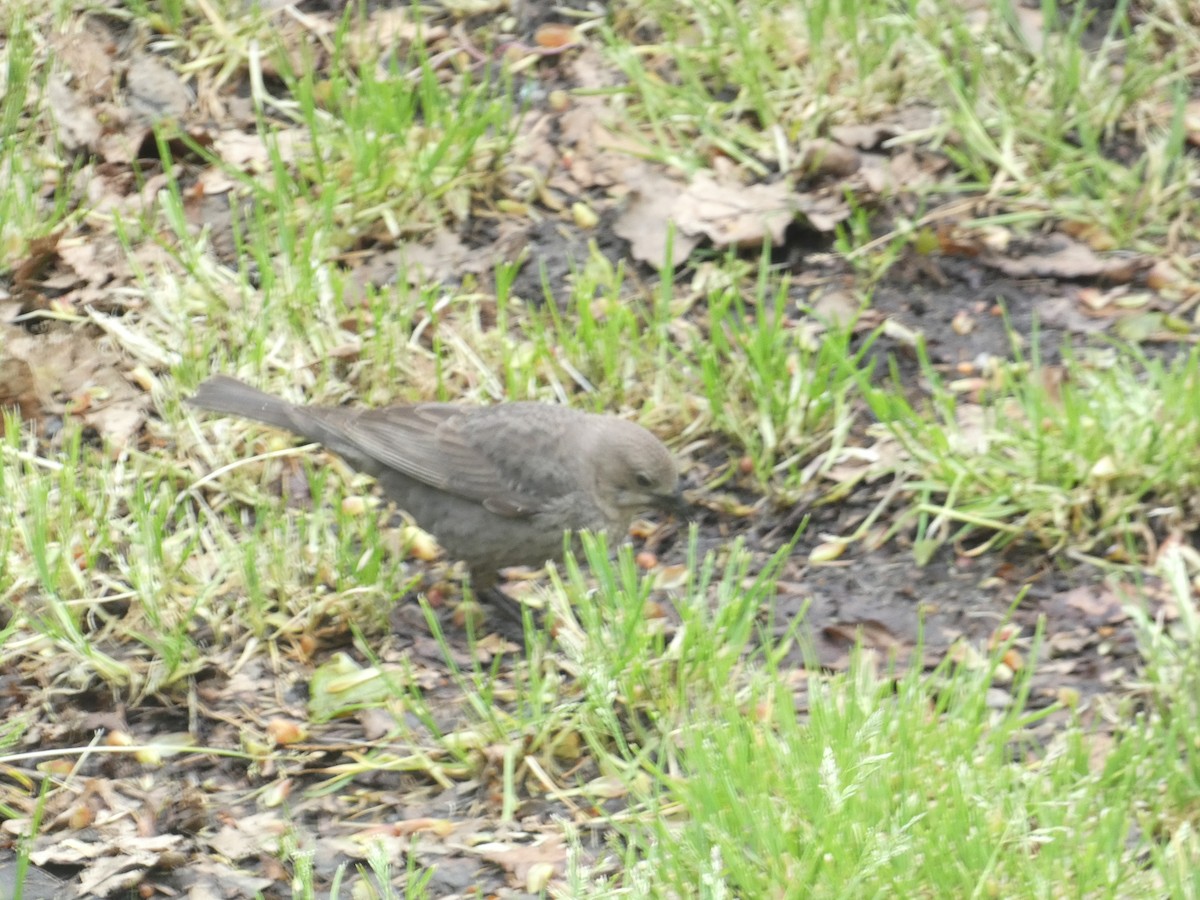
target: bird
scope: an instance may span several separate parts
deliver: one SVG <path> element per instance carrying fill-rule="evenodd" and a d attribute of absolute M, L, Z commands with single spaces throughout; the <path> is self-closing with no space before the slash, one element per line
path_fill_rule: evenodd
<path fill-rule="evenodd" d="M 499 570 L 514 566 L 541 566 L 564 555 L 564 534 L 586 530 L 625 536 L 634 517 L 653 509 L 685 516 L 689 508 L 682 495 L 677 461 L 661 440 L 642 426 L 614 415 L 589 413 L 564 406 L 532 401 L 503 402 L 491 405 L 432 402 L 376 408 L 359 408 L 294 404 L 225 375 L 216 375 L 203 382 L 187 402 L 200 409 L 255 420 L 324 445 L 355 469 L 375 477 L 385 495 L 436 539 L 448 556 L 466 563 L 472 589 L 485 592 L 498 584 Z"/>

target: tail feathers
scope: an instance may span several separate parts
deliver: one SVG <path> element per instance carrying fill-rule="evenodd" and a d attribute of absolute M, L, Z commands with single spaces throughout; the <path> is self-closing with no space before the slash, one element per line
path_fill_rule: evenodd
<path fill-rule="evenodd" d="M 294 405 L 227 376 L 215 376 L 202 383 L 188 403 L 215 412 L 241 416 L 292 432 L 308 440 L 323 444 L 328 449 L 340 455 L 353 467 L 376 476 L 387 471 L 387 467 L 368 452 L 364 452 L 352 432 L 347 429 L 346 423 L 358 415 L 355 411 L 329 407 Z"/>
<path fill-rule="evenodd" d="M 261 391 L 236 379 L 227 376 L 217 375 L 205 381 L 187 401 L 192 405 L 209 411 L 246 417 L 279 428 L 299 433 L 293 413 L 293 405 L 282 399 Z"/>

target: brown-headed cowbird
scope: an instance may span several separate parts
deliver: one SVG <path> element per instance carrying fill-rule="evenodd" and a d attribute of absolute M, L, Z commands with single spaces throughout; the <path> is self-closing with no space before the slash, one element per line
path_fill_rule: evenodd
<path fill-rule="evenodd" d="M 599 415 L 537 402 L 514 402 L 485 406 L 433 403 L 372 409 L 295 405 L 226 376 L 214 376 L 202 384 L 188 402 L 203 409 L 245 417 L 285 429 L 336 452 L 353 467 L 376 478 L 385 493 L 421 527 L 433 534 L 449 555 L 467 563 L 476 589 L 492 587 L 501 567 L 542 564 L 562 556 L 564 531 L 609 531 L 623 538 L 635 514 L 651 509 L 684 512 L 676 462 L 661 441 L 643 427 L 611 415 Z"/>

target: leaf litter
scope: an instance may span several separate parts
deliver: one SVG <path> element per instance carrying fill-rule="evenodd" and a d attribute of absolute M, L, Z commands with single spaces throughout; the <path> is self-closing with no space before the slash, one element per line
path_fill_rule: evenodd
<path fill-rule="evenodd" d="M 17 749 L 63 748 L 64 777 L 79 767 L 88 777 L 52 794 L 32 862 L 78 870 L 72 892 L 98 897 L 133 888 L 192 891 L 195 896 L 247 895 L 286 887 L 286 874 L 270 862 L 285 838 L 316 850 L 315 869 L 328 880 L 340 861 L 365 859 L 367 842 L 380 836 L 435 870 L 437 897 L 482 890 L 504 897 L 561 885 L 568 857 L 556 818 L 598 828 L 619 797 L 576 803 L 531 755 L 521 767 L 520 815 L 498 821 L 501 749 L 476 740 L 440 646 L 413 605 L 402 600 L 392 615 L 406 626 L 378 642 L 379 667 L 350 662 L 354 680 L 368 690 L 412 676 L 438 709 L 436 730 L 462 740 L 466 760 L 448 760 L 428 728 L 402 703 L 355 709 L 376 695 L 346 695 L 337 656 L 354 641 L 343 623 L 289 631 L 294 650 L 269 663 L 205 652 L 189 698 L 164 693 L 99 728 L 141 746 L 163 745 L 183 773 L 115 754 L 87 752 L 89 722 L 41 717 L 69 684 L 73 702 L 112 709 L 103 687 L 31 655 L 0 676 L 12 713 L 33 722 Z M 267 178 L 274 159 L 293 166 L 308 147 L 303 127 L 281 125 L 268 149 L 236 81 L 212 72 L 182 76 L 184 59 L 137 49 L 100 19 L 86 17 L 51 40 L 56 67 L 45 96 L 62 149 L 81 160 L 71 184 L 91 216 L 50 235 L 31 238 L 13 263 L 0 304 L 0 406 L 16 408 L 50 446 L 65 417 L 77 417 L 115 450 L 150 443 L 154 385 L 178 363 L 178 354 L 137 325 L 149 310 L 138 277 L 162 269 L 180 275 L 178 257 L 147 241 L 127 250 L 98 213 L 136 215 L 155 208 L 165 183 L 152 126 L 178 128 L 221 164 L 202 164 L 185 202 L 192 226 L 212 244 L 233 248 L 236 172 Z M 797 144 L 794 170 L 762 178 L 720 157 L 694 176 L 650 158 L 628 133 L 616 106 L 597 93 L 555 97 L 523 114 L 512 160 L 533 180 L 525 214 L 507 217 L 489 240 L 449 220 L 419 236 L 344 248 L 360 291 L 396 282 L 453 284 L 466 274 L 483 279 L 523 241 L 528 264 L 563 256 L 573 203 L 587 202 L 622 253 L 667 277 L 686 276 L 700 253 L 770 248 L 784 260 L 808 241 L 825 250 L 852 213 L 849 195 L 887 218 L 940 178 L 947 161 L 910 143 L 930 126 L 930 110 L 917 104 L 870 123 L 834 125 L 828 137 Z M 1048 642 L 1058 658 L 1035 678 L 1035 703 L 1109 689 L 1137 659 L 1126 626 L 1126 585 L 1098 582 L 1087 573 L 1052 571 L 1039 559 L 981 559 L 943 549 L 928 567 L 914 566 L 907 547 L 884 544 L 848 564 L 834 557 L 807 562 L 824 535 L 846 535 L 863 522 L 877 495 L 865 466 L 846 456 L 824 474 L 862 490 L 841 505 L 819 507 L 780 581 L 779 624 L 805 609 L 818 624 L 820 666 L 844 671 L 856 643 L 883 660 L 920 652 L 927 667 L 952 654 L 965 661 L 1015 638 L 1014 668 L 1021 665 L 1039 614 L 1049 616 Z M 1003 295 L 1025 334 L 1036 310 L 1059 309 L 1049 318 L 1054 334 L 1079 335 L 1120 312 L 1118 293 L 1153 263 L 1140 255 L 1108 256 L 1077 236 L 1059 233 L 1023 245 L 942 229 L 935 236 L 936 258 L 904 257 L 876 292 L 873 312 L 926 339 L 938 364 L 956 366 L 1010 350 L 990 298 Z M 789 530 L 747 477 L 733 477 L 700 521 L 701 549 L 718 548 L 738 534 L 765 560 Z M 592 92 L 621 85 L 621 76 L 585 38 L 552 30 L 533 35 L 543 78 Z M 795 301 L 845 316 L 847 271 L 831 254 L 800 252 L 807 271 Z M 422 34 L 404 12 L 376 10 L 346 46 L 408 45 Z M 280 26 L 295 53 L 326 41 L 337 25 L 331 16 L 303 12 Z M 480 55 L 459 22 L 425 29 L 424 38 L 442 62 Z M 512 652 L 503 641 L 470 647 L 450 629 L 450 658 L 465 670 L 480 654 Z M 595 761 L 584 759 L 563 783 L 601 785 Z M 324 792 L 331 776 L 354 772 L 347 804 Z M 30 795 L 6 785 L 0 799 L 27 816 L 34 814 Z M 495 10 L 495 3 L 448 6 L 457 21 Z M 429 740 L 389 746 L 399 724 Z M 677 547 L 668 547 L 663 583 L 679 572 Z M 166 740 L 185 726 L 197 744 L 188 750 Z M 1012 624 L 1003 624 L 1012 596 L 1029 590 Z M 1163 289 L 1184 280 L 1158 268 Z M 3 828 L 15 837 L 27 820 L 9 819 Z M 799 673 L 811 662 L 796 654 L 786 662 Z M 232 757 L 206 754 L 204 747 L 239 749 Z M 717 449 L 709 474 L 728 465 Z"/>

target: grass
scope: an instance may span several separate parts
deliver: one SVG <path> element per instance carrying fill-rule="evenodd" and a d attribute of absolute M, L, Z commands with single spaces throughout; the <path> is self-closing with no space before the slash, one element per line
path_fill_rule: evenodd
<path fill-rule="evenodd" d="M 1190 872 L 1147 870 L 1139 859 L 1136 821 L 1171 819 L 1194 803 L 1196 782 L 1183 787 L 1174 775 L 1189 768 L 1178 754 L 1178 738 L 1162 743 L 1188 712 L 1134 721 L 1102 755 L 1079 720 L 1046 746 L 1031 737 L 1039 720 L 1054 710 L 1027 708 L 1033 665 L 1011 676 L 1002 662 L 1012 643 L 957 665 L 948 659 L 931 673 L 881 670 L 877 659 L 861 655 L 845 675 L 831 680 L 810 673 L 785 671 L 775 664 L 778 648 L 767 640 L 745 655 L 759 603 L 743 604 L 736 588 L 716 613 L 723 621 L 697 620 L 674 645 L 681 657 L 630 692 L 627 673 L 652 653 L 622 653 L 611 635 L 612 610 L 594 610 L 586 593 L 569 593 L 589 627 L 582 631 L 585 684 L 610 687 L 596 695 L 589 745 L 609 749 L 635 789 L 632 805 L 611 820 L 620 838 L 610 846 L 619 875 L 601 878 L 582 868 L 574 873 L 571 896 L 782 896 L 798 883 L 812 896 L 858 896 L 886 891 L 958 894 L 982 890 L 1001 897 L 1048 894 L 1063 886 L 1107 896 L 1148 896 L 1169 882 L 1171 895 L 1193 883 Z M 632 741 L 614 734 L 612 708 L 637 696 L 646 726 Z M 1176 662 L 1154 676 L 1156 692 L 1175 697 L 1185 675 Z M 1193 623 L 1194 609 L 1184 567 L 1176 555 L 1176 595 L 1189 610 L 1180 620 Z M 1142 620 L 1146 650 L 1163 638 L 1163 626 Z M 1166 780 L 1183 789 L 1147 796 L 1143 785 Z M 1032 663 L 1039 656 L 1040 635 L 1023 637 Z M 798 713 L 793 686 L 807 682 L 805 711 Z M 1173 651 L 1191 646 L 1194 632 L 1170 640 Z M 734 585 L 742 583 L 736 560 L 725 573 Z M 628 588 L 601 592 L 601 598 L 634 596 Z"/>
<path fill-rule="evenodd" d="M 1063 369 L 1040 364 L 1036 337 L 1031 359 L 999 368 L 991 378 L 947 385 L 926 363 L 925 374 L 932 386 L 929 408 L 917 410 L 895 390 L 867 389 L 866 398 L 877 418 L 899 445 L 905 459 L 890 471 L 904 482 L 907 509 L 893 520 L 893 534 L 916 524 L 918 557 L 927 559 L 946 542 L 975 554 L 1018 540 L 1035 540 L 1053 553 L 1066 549 L 1137 560 L 1152 552 L 1143 523 L 1155 519 L 1173 529 L 1189 519 L 1196 478 L 1187 460 L 1198 436 L 1194 424 L 1200 399 L 1196 353 L 1165 362 L 1130 346 L 1114 347 L 1083 362 L 1069 357 Z M 963 402 L 966 391 L 978 393 L 977 402 Z"/>
<path fill-rule="evenodd" d="M 776 249 L 698 255 L 676 277 L 650 281 L 596 228 L 559 283 L 537 270 L 559 247 L 533 236 L 463 278 L 410 280 L 404 250 L 432 233 L 461 234 L 474 251 L 509 226 L 577 227 L 553 174 L 592 148 L 549 143 L 554 162 L 528 166 L 556 71 L 543 44 L 415 13 L 380 30 L 363 6 L 332 22 L 214 3 L 129 4 L 105 18 L 187 78 L 201 104 L 244 102 L 242 116 L 158 123 L 158 155 L 120 172 L 145 195 L 133 204 L 95 152 L 67 153 L 50 125 L 48 79 L 71 58 L 49 36 L 76 34 L 85 8 L 60 0 L 49 10 L 18 2 L 0 11 L 0 235 L 7 277 L 55 230 L 67 251 L 105 241 L 104 319 L 73 293 L 78 272 L 57 256 L 1 300 L 0 366 L 26 327 L 79 340 L 78 366 L 107 366 L 143 389 L 143 424 L 128 443 L 94 439 L 81 398 L 55 392 L 55 374 L 34 359 L 40 424 L 6 414 L 0 455 L 0 684 L 11 710 L 0 725 L 0 817 L 23 863 L 44 864 L 88 821 L 107 839 L 109 801 L 84 783 L 163 785 L 193 770 L 204 814 L 198 841 L 252 812 L 273 817 L 271 849 L 298 895 L 437 896 L 441 830 L 458 828 L 455 847 L 561 839 L 573 846 L 545 870 L 494 863 L 479 880 L 576 897 L 794 895 L 1197 896 L 1197 691 L 1194 526 L 1197 354 L 1166 358 L 1135 346 L 1071 352 L 1052 367 L 1037 336 L 1011 362 L 958 379 L 932 363 L 915 336 L 916 366 L 881 365 L 890 323 L 871 328 L 871 291 L 929 237 L 931 205 L 961 193 L 997 204 L 960 228 L 1008 227 L 1032 239 L 1048 222 L 1089 223 L 1091 243 L 1170 256 L 1195 236 L 1183 70 L 1196 48 L 1176 6 L 1148 4 L 1135 24 L 1121 5 L 1088 45 L 1083 7 L 1042 4 L 1039 23 L 999 3 L 967 13 L 954 4 L 626 3 L 581 24 L 604 95 L 643 154 L 691 173 L 731 162 L 743 180 L 784 178 L 809 191 L 801 145 L 837 126 L 932 111 L 895 140 L 948 163 L 896 204 L 851 180 L 829 184 L 853 209 L 833 246 L 863 319 L 835 325 L 816 315 L 821 292 Z M 211 371 L 233 373 L 293 399 L 327 403 L 537 399 L 620 413 L 658 431 L 688 464 L 689 487 L 737 534 L 736 506 L 772 523 L 852 497 L 840 534 L 780 529 L 767 547 L 693 530 L 665 565 L 598 539 L 524 592 L 546 615 L 515 648 L 444 615 L 446 570 L 336 458 L 252 423 L 198 416 L 181 401 Z M 860 651 L 842 671 L 821 671 L 811 641 L 825 623 L 798 616 L 776 634 L 776 603 L 797 588 L 796 565 L 813 546 L 910 543 L 918 561 L 979 556 L 1013 543 L 1058 562 L 1108 563 L 1145 588 L 1127 607 L 1144 665 L 1095 705 L 1046 704 L 1044 634 L 1004 623 L 984 642 L 965 637 L 927 667 Z M 313 849 L 335 831 L 355 839 L 319 848 L 350 857 L 328 884 Z M 396 628 L 397 596 L 418 593 L 422 620 Z M 461 798 L 462 822 L 432 814 L 444 791 Z M 163 800 L 144 821 L 180 836 Z M 598 187 L 585 199 L 604 214 L 617 199 Z M 387 277 L 361 278 L 366 260 L 386 262 Z"/>
<path fill-rule="evenodd" d="M 7 188 L 0 195 L 0 245 L 8 256 L 22 252 L 29 241 L 48 235 L 70 216 L 69 203 L 65 190 L 61 186 L 52 192 L 50 202 L 42 202 L 47 163 L 56 166 L 60 177 L 70 172 L 70 166 L 64 161 L 44 157 L 38 139 L 40 130 L 31 121 L 29 110 L 45 102 L 45 72 L 39 69 L 34 24 L 18 4 L 0 22 L 6 33 L 6 50 L 0 72 L 0 88 L 3 98 L 0 102 L 0 133 L 4 138 L 0 148 L 0 170 Z"/>
<path fill-rule="evenodd" d="M 1105 21 L 1083 5 L 1050 2 L 1022 18 L 1005 2 L 972 7 L 858 0 L 853 3 L 748 3 L 702 0 L 684 3 L 646 2 L 631 7 L 630 18 L 656 34 L 656 43 L 631 48 L 619 29 L 609 35 L 610 52 L 629 82 L 624 92 L 636 113 L 631 131 L 644 137 L 648 154 L 693 172 L 717 156 L 726 154 L 761 177 L 774 169 L 799 175 L 803 156 L 796 148 L 840 125 L 891 117 L 899 122 L 900 141 L 936 147 L 955 162 L 951 179 L 930 185 L 930 195 L 958 194 L 964 187 L 1015 200 L 1029 223 L 1065 218 L 1104 232 L 1111 245 L 1160 238 L 1169 227 L 1185 227 L 1190 201 L 1179 191 L 1185 94 L 1179 91 L 1189 55 L 1182 41 L 1162 41 L 1159 27 L 1131 27 L 1128 4 L 1118 4 Z M 1135 133 L 1147 151 L 1128 160 L 1118 149 Z M 904 117 L 922 107 L 934 115 L 913 115 L 911 126 Z M 1118 208 L 1107 202 L 1114 194 L 1128 198 Z M 1087 37 L 1089 25 L 1102 34 L 1098 42 Z"/>

